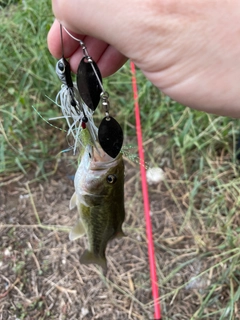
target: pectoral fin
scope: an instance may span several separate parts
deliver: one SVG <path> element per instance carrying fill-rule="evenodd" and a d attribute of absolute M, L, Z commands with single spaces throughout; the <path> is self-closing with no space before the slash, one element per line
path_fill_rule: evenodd
<path fill-rule="evenodd" d="M 86 232 L 84 227 L 81 221 L 82 220 L 78 220 L 77 224 L 72 228 L 69 234 L 69 239 L 72 241 L 77 239 L 83 236 Z"/>
<path fill-rule="evenodd" d="M 71 198 L 69 205 L 70 210 L 72 210 L 77 204 L 76 200 L 77 202 L 77 196 L 75 191 Z"/>

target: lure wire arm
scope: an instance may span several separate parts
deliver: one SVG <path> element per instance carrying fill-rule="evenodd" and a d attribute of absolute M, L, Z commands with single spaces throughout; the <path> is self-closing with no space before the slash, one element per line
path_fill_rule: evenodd
<path fill-rule="evenodd" d="M 64 53 L 63 40 L 62 25 L 61 23 L 60 25 L 60 36 L 61 40 L 62 54 L 62 58 L 64 58 Z"/>

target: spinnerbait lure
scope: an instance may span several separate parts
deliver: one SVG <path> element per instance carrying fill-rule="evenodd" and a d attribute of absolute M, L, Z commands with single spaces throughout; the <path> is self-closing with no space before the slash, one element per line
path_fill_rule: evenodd
<path fill-rule="evenodd" d="M 104 89 L 102 83 L 102 77 L 97 65 L 89 55 L 86 47 L 83 41 L 74 37 L 65 27 L 63 27 L 66 32 L 74 39 L 79 42 L 82 48 L 83 52 L 83 57 L 78 67 L 77 74 L 77 84 L 80 95 L 82 99 L 88 106 L 94 112 L 101 98 L 103 106 L 105 110 L 105 116 L 102 120 L 99 126 L 98 131 L 98 141 L 103 150 L 110 156 L 113 158 L 117 157 L 122 147 L 123 141 L 123 133 L 122 129 L 120 125 L 109 113 L 109 108 L 110 106 L 108 93 Z"/>

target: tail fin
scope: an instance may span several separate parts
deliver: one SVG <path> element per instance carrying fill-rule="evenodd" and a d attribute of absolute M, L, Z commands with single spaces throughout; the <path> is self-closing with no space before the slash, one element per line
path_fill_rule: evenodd
<path fill-rule="evenodd" d="M 104 271 L 107 271 L 107 265 L 106 258 L 104 257 L 97 256 L 93 253 L 88 250 L 85 250 L 80 259 L 80 262 L 83 264 L 96 264 L 102 267 Z"/>
<path fill-rule="evenodd" d="M 112 236 L 110 240 L 116 239 L 120 239 L 124 237 L 128 237 L 127 236 L 123 231 L 122 228 L 118 230 L 117 230 L 115 234 Z"/>
<path fill-rule="evenodd" d="M 124 233 L 122 229 L 121 229 L 119 230 L 118 230 L 115 236 L 116 238 L 120 238 L 127 237 L 125 233 Z"/>

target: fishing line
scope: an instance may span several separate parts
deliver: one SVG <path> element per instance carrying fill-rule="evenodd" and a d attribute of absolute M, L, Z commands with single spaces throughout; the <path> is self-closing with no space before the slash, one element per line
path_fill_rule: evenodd
<path fill-rule="evenodd" d="M 144 206 L 144 210 L 146 226 L 146 231 L 148 242 L 148 251 L 150 271 L 151 282 L 152 288 L 152 294 L 154 302 L 154 320 L 161 320 L 161 309 L 159 299 L 158 284 L 155 258 L 153 237 L 152 236 L 152 227 L 150 213 L 150 207 L 149 200 L 147 183 L 145 166 L 140 165 L 140 169 L 142 185 L 142 190 Z M 132 73 L 132 85 L 135 109 L 136 129 L 140 162 L 145 164 L 144 157 L 144 152 L 143 148 L 141 126 L 140 113 L 138 99 L 138 93 L 136 77 L 136 72 L 134 63 L 130 61 L 130 65 Z"/>
<path fill-rule="evenodd" d="M 84 42 L 82 40 L 75 37 L 63 26 L 62 27 L 69 36 L 73 39 L 79 42 L 81 46 L 86 48 Z"/>

